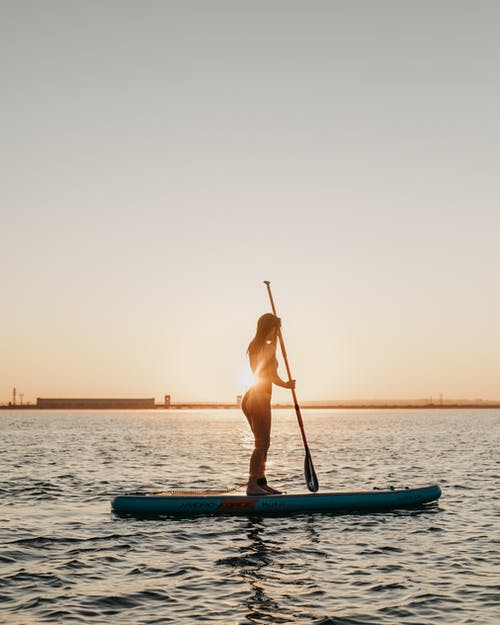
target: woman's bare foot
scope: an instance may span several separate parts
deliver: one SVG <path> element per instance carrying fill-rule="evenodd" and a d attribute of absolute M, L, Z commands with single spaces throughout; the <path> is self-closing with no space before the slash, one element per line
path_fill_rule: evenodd
<path fill-rule="evenodd" d="M 262 487 L 257 484 L 249 484 L 247 487 L 247 492 L 246 490 L 247 495 L 253 496 L 257 496 L 268 495 L 270 494 L 268 490 L 263 487 Z"/>
<path fill-rule="evenodd" d="M 262 487 L 270 494 L 282 494 L 281 491 L 275 489 L 266 484 L 266 485 Z"/>

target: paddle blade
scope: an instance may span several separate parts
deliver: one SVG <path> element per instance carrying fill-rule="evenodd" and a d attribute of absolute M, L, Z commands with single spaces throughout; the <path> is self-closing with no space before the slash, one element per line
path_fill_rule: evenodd
<path fill-rule="evenodd" d="M 306 452 L 304 466 L 304 471 L 307 487 L 309 491 L 314 493 L 318 491 L 319 487 L 318 480 L 314 468 L 310 452 L 308 447 L 306 446 L 305 450 Z"/>

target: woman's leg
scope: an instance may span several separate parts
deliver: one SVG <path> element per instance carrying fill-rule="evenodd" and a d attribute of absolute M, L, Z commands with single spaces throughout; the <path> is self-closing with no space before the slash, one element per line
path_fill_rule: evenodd
<path fill-rule="evenodd" d="M 252 494 L 268 494 L 268 490 L 257 482 L 265 478 L 266 461 L 270 442 L 271 418 L 271 408 L 269 398 L 265 395 L 257 395 L 255 396 L 245 396 L 242 405 L 242 409 L 248 420 L 254 436 L 254 449 L 252 453 L 250 461 L 249 480 L 247 489 L 247 493 Z"/>

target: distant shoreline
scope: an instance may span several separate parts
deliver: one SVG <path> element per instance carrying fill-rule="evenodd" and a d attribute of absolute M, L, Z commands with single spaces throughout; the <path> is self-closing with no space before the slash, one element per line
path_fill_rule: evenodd
<path fill-rule="evenodd" d="M 432 403 L 410 402 L 316 402 L 301 402 L 301 408 L 305 410 L 361 410 L 370 410 L 381 409 L 385 410 L 410 409 L 500 409 L 500 401 L 469 402 L 465 400 L 461 401 Z M 169 405 L 157 404 L 152 408 L 141 408 L 124 406 L 119 408 L 103 408 L 93 407 L 71 408 L 60 407 L 42 408 L 34 404 L 13 405 L 1 404 L 0 410 L 32 410 L 41 411 L 52 410 L 125 410 L 129 411 L 136 410 L 165 410 L 174 411 L 178 410 L 239 409 L 240 405 L 236 403 L 216 402 L 173 402 Z M 273 409 L 282 409 L 293 410 L 295 405 L 288 403 L 277 403 L 272 405 Z"/>

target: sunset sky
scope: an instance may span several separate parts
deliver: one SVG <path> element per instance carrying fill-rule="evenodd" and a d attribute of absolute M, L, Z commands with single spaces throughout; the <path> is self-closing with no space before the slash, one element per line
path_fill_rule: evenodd
<path fill-rule="evenodd" d="M 299 400 L 438 397 L 500 399 L 500 116 L 500 3 L 496 1 L 288 1 L 18 0 L 0 4 L 0 76 L 2 91 L 0 192 L 1 246 L 0 402 L 9 401 L 14 385 L 28 402 L 40 397 L 161 397 L 168 392 L 176 400 L 232 400 L 249 383 L 245 353 L 259 315 L 270 310 L 263 279 L 272 283 Z M 279 390 L 276 399 L 288 398 L 288 391 Z"/>

